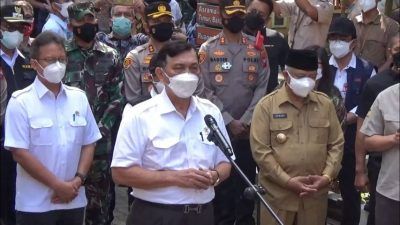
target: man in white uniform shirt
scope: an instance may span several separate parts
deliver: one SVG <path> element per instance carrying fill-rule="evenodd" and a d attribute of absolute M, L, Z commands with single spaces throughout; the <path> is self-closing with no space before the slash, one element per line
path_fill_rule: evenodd
<path fill-rule="evenodd" d="M 170 43 L 162 48 L 158 54 L 157 59 L 162 66 L 156 68 L 155 72 L 160 81 L 166 86 L 160 94 L 125 111 L 118 134 L 111 166 L 113 178 L 116 183 L 133 187 L 132 195 L 136 197 L 127 220 L 127 225 L 153 225 L 163 221 L 171 225 L 185 224 L 196 225 L 214 225 L 212 200 L 214 196 L 214 187 L 229 176 L 231 167 L 229 161 L 214 143 L 207 141 L 209 130 L 204 121 L 205 115 L 210 114 L 215 118 L 222 132 L 229 141 L 222 116 L 218 108 L 209 101 L 193 95 L 199 82 L 199 65 L 195 50 L 190 44 L 180 41 Z"/>
<path fill-rule="evenodd" d="M 13 157 L 17 164 L 17 174 L 15 203 L 17 225 L 83 225 L 84 209 L 87 203 L 83 185 L 93 158 L 95 142 L 101 138 L 100 133 L 84 92 L 76 88 L 65 86 L 61 81 L 65 73 L 66 55 L 64 45 L 64 39 L 51 32 L 42 32 L 32 44 L 32 53 L 31 66 L 37 71 L 37 76 L 33 84 L 24 89 L 13 93 L 7 108 L 5 122 L 5 147 L 12 152 Z"/>

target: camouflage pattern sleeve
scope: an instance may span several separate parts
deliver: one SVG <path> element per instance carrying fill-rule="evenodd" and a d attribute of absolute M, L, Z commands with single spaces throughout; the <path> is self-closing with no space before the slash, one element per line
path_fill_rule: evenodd
<path fill-rule="evenodd" d="M 254 91 L 254 94 L 249 106 L 248 107 L 245 112 L 240 119 L 241 122 L 250 125 L 251 123 L 253 112 L 256 105 L 261 98 L 266 95 L 267 91 L 268 84 L 270 72 L 267 53 L 264 47 L 260 51 L 260 57 L 258 69 L 258 78 L 256 87 Z"/>
<path fill-rule="evenodd" d="M 100 119 L 98 125 L 100 130 L 103 137 L 110 137 L 112 127 L 113 127 L 122 112 L 123 104 L 124 100 L 121 89 L 122 85 L 123 76 L 121 68 L 122 68 L 122 64 L 117 55 L 118 54 L 113 54 L 114 58 L 114 64 L 109 68 L 107 84 L 99 91 L 104 91 L 108 99 L 99 99 L 99 101 L 103 102 L 102 106 L 106 108 Z M 99 94 L 100 97 L 104 95 Z"/>

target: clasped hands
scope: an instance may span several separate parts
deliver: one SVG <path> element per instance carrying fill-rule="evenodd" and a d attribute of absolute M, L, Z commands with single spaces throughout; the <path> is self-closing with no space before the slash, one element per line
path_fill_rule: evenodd
<path fill-rule="evenodd" d="M 290 178 L 288 182 L 287 183 L 287 187 L 292 191 L 296 193 L 301 197 L 305 197 L 309 196 L 323 188 L 324 188 L 329 185 L 330 182 L 328 178 L 324 176 L 314 175 L 311 175 L 307 176 L 299 176 Z"/>
<path fill-rule="evenodd" d="M 54 186 L 53 184 L 52 188 L 54 192 L 51 199 L 51 202 L 55 204 L 63 204 L 71 202 L 78 195 L 80 186 L 82 185 L 81 179 L 78 177 L 74 177 L 72 180 L 68 181 L 55 181 Z"/>
<path fill-rule="evenodd" d="M 196 169 L 190 168 L 192 169 L 188 169 L 177 171 L 176 170 L 174 175 L 175 175 L 177 179 L 177 186 L 185 188 L 203 189 L 204 190 L 208 189 L 211 185 L 212 187 L 218 179 L 218 175 L 217 171 L 213 170 L 201 169 Z"/>

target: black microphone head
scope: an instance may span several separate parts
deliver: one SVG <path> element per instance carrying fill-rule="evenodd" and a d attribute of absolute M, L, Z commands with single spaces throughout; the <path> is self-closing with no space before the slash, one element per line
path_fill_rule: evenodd
<path fill-rule="evenodd" d="M 210 127 L 212 124 L 216 124 L 216 122 L 212 115 L 207 114 L 204 118 L 204 120 L 207 126 Z"/>

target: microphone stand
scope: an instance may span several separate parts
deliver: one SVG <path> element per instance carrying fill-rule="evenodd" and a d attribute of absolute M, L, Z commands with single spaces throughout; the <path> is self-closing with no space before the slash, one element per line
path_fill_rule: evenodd
<path fill-rule="evenodd" d="M 255 194 L 262 203 L 263 204 L 278 223 L 280 225 L 284 225 L 283 223 L 273 210 L 265 200 L 262 196 L 263 192 L 264 192 L 263 188 L 257 185 L 253 185 L 246 175 L 243 172 L 233 159 L 230 157 L 234 154 L 233 153 L 224 148 L 222 144 L 217 140 L 219 139 L 215 137 L 214 131 L 213 133 L 212 129 L 207 137 L 208 140 L 216 144 L 224 154 L 229 160 L 233 167 L 238 173 L 248 186 L 248 188 L 244 191 L 250 196 Z M 248 189 L 249 187 L 250 189 L 249 191 Z"/>

